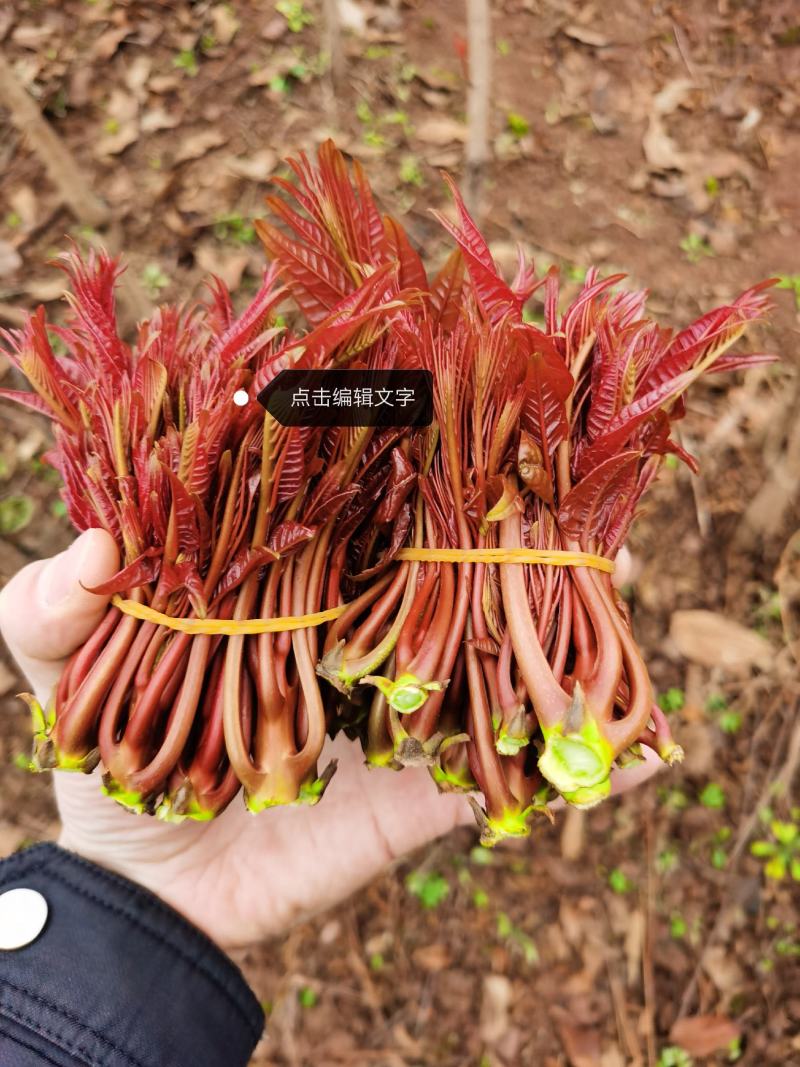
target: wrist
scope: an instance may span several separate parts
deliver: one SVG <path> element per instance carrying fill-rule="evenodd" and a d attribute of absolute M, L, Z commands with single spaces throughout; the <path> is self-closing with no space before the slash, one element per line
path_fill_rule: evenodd
<path fill-rule="evenodd" d="M 198 929 L 147 889 L 56 845 L 37 845 L 0 862 L 0 894 L 15 888 L 30 888 L 48 904 L 48 921 L 31 942 L 14 951 L 0 954 L 0 1032 L 11 1032 L 20 1044 L 38 1042 L 37 1050 L 45 1054 L 52 1040 L 85 1062 L 175 1062 L 175 1057 L 196 1067 L 215 1067 L 220 1063 L 244 1067 L 261 1032 L 264 1015 L 236 966 Z"/>

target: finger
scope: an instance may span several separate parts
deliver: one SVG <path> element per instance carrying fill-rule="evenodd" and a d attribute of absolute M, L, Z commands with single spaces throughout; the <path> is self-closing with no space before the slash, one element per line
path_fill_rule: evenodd
<path fill-rule="evenodd" d="M 619 795 L 640 785 L 664 769 L 666 765 L 655 751 L 642 744 L 642 760 L 625 767 L 612 769 L 611 778 L 612 795 Z"/>
<path fill-rule="evenodd" d="M 440 792 L 428 770 L 421 768 L 405 768 L 400 772 L 368 766 L 359 744 L 342 742 L 338 738 L 329 745 L 338 760 L 337 774 L 332 783 L 332 789 L 338 777 L 340 789 L 347 783 L 358 791 L 376 820 L 390 852 L 396 857 L 463 824 L 474 825 L 475 820 L 465 794 Z"/>
<path fill-rule="evenodd" d="M 633 556 L 627 546 L 622 545 L 616 557 L 614 574 L 612 576 L 612 582 L 616 589 L 620 589 L 633 581 L 637 567 Z"/>
<path fill-rule="evenodd" d="M 49 696 L 49 690 L 58 678 L 64 659 L 86 641 L 101 620 L 109 598 L 91 593 L 87 589 L 110 578 L 119 567 L 119 552 L 114 539 L 105 530 L 93 529 L 84 532 L 67 550 L 52 558 L 30 564 L 15 575 L 0 594 L 0 630 L 12 654 L 27 677 L 40 700 Z"/>

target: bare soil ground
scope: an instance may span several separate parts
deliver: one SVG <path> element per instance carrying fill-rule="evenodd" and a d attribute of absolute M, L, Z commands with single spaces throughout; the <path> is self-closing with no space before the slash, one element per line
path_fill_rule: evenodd
<path fill-rule="evenodd" d="M 667 468 L 630 540 L 639 570 L 631 591 L 636 628 L 688 759 L 634 796 L 536 828 L 531 840 L 484 854 L 466 830 L 375 882 L 354 901 L 275 942 L 242 954 L 240 962 L 271 1015 L 255 1064 L 400 1067 L 617 1067 L 626 1064 L 800 1064 L 800 885 L 767 877 L 748 845 L 770 837 L 769 814 L 800 824 L 797 787 L 798 627 L 800 435 L 798 424 L 800 17 L 791 0 L 590 4 L 561 0 L 507 0 L 494 4 L 493 158 L 482 185 L 481 214 L 499 263 L 510 263 L 518 240 L 542 267 L 557 262 L 576 286 L 591 262 L 648 286 L 664 323 L 679 324 L 763 277 L 782 275 L 774 313 L 749 343 L 782 355 L 782 364 L 703 387 L 691 401 L 681 440 L 700 459 L 702 475 Z M 34 97 L 110 212 L 106 225 L 92 228 L 64 206 L 64 194 L 0 101 L 0 316 L 8 324 L 41 301 L 58 317 L 62 280 L 44 264 L 70 238 L 123 250 L 130 264 L 126 314 L 131 325 L 144 299 L 189 298 L 210 269 L 244 291 L 254 286 L 263 262 L 249 225 L 283 156 L 312 148 L 328 135 L 365 164 L 382 203 L 400 212 L 421 249 L 435 263 L 441 242 L 428 208 L 448 206 L 438 167 L 460 176 L 465 134 L 464 5 L 454 0 L 343 4 L 343 76 L 334 89 L 325 70 L 321 3 L 249 3 L 23 0 L 0 9 L 0 46 L 19 83 Z M 54 477 L 41 462 L 48 435 L 43 421 L 3 404 L 0 449 L 0 577 L 70 541 Z M 12 663 L 0 664 L 0 854 L 58 833 L 48 782 L 17 771 L 12 758 L 26 747 L 28 728 Z"/>

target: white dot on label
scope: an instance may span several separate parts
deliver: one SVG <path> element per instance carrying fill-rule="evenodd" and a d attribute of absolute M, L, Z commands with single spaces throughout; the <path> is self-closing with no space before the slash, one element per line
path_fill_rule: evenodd
<path fill-rule="evenodd" d="M 235 404 L 242 407 L 247 405 L 249 401 L 249 396 L 246 390 L 240 389 L 235 392 L 233 398 Z"/>
<path fill-rule="evenodd" d="M 18 888 L 0 894 L 0 950 L 12 950 L 22 948 L 36 940 L 44 928 L 48 915 L 48 906 L 44 897 L 37 891 L 25 888 Z"/>

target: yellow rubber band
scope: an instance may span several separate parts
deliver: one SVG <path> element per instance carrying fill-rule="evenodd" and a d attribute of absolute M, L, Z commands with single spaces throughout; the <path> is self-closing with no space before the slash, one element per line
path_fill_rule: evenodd
<path fill-rule="evenodd" d="M 289 616 L 267 619 L 230 620 L 212 619 L 181 619 L 166 615 L 138 602 L 115 595 L 112 599 L 112 604 L 124 613 L 139 619 L 192 635 L 220 635 L 231 636 L 281 632 L 316 626 L 336 619 L 344 613 L 348 605 L 344 605 L 303 616 Z"/>
<path fill-rule="evenodd" d="M 399 551 L 395 559 L 428 562 L 480 562 L 503 563 L 525 563 L 555 566 L 590 567 L 608 573 L 613 573 L 615 569 L 614 561 L 595 554 L 562 550 L 549 550 L 526 548 L 480 548 L 470 549 L 406 548 Z"/>
<path fill-rule="evenodd" d="M 232 620 L 210 619 L 183 619 L 166 615 L 136 601 L 125 599 L 117 594 L 112 597 L 112 604 L 127 615 L 177 631 L 193 635 L 218 635 L 231 636 L 283 632 L 317 626 L 339 618 L 347 609 L 347 604 L 311 614 L 267 619 Z M 612 574 L 616 566 L 613 561 L 595 554 L 562 550 L 483 548 L 465 549 L 407 548 L 399 551 L 395 558 L 399 560 L 426 562 L 455 562 L 525 563 L 558 566 L 591 567 Z"/>

